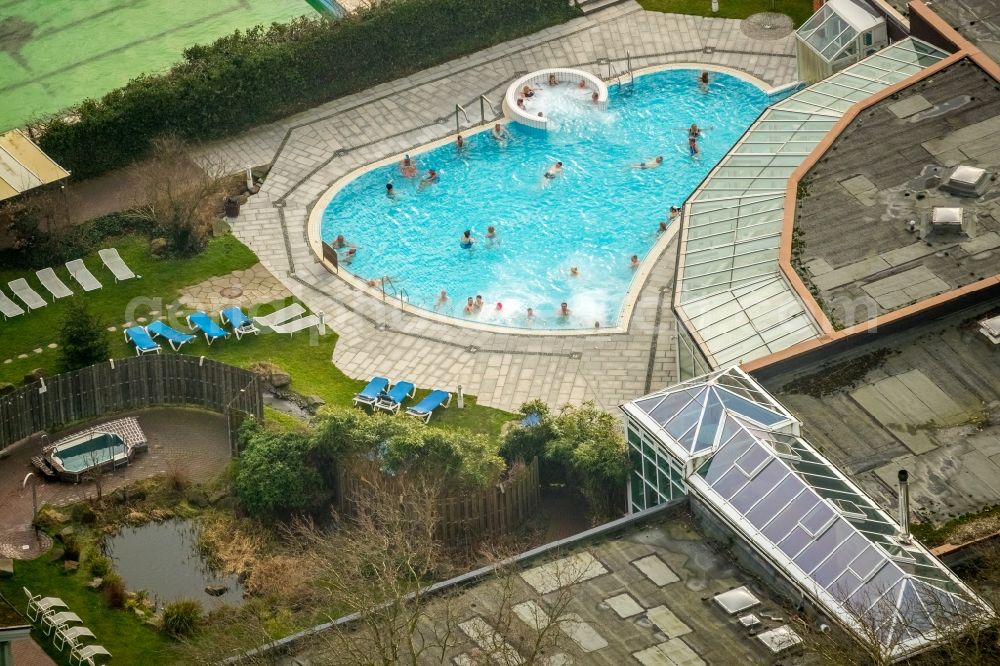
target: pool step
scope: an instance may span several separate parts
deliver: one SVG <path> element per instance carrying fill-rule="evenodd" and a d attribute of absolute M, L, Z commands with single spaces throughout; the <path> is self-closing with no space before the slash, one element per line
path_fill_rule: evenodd
<path fill-rule="evenodd" d="M 633 0 L 577 0 L 577 4 L 585 16 L 617 5 L 624 4 Z"/>

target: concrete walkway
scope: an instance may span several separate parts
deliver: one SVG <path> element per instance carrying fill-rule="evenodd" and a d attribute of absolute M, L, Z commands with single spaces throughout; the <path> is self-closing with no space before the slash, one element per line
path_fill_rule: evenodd
<path fill-rule="evenodd" d="M 484 332 L 410 315 L 354 288 L 321 267 L 309 247 L 306 230 L 310 209 L 333 182 L 356 168 L 454 133 L 454 103 L 469 108 L 472 120 L 479 120 L 479 94 L 499 101 L 508 84 L 520 74 L 548 66 L 577 67 L 607 76 L 606 58 L 621 72 L 629 54 L 634 68 L 675 63 L 702 63 L 740 69 L 777 87 L 795 80 L 794 40 L 789 34 L 764 34 L 743 22 L 648 12 L 629 2 L 353 95 L 224 142 L 202 147 L 194 157 L 234 170 L 250 165 L 273 164 L 262 191 L 251 200 L 234 226 L 234 233 L 257 253 L 264 265 L 313 310 L 325 312 L 328 323 L 340 336 L 332 361 L 351 378 L 366 379 L 376 374 L 454 390 L 460 384 L 483 404 L 511 410 L 528 398 L 540 398 L 554 405 L 594 400 L 605 409 L 677 379 L 671 300 L 676 246 L 671 242 L 656 258 L 643 285 L 626 332 L 579 335 L 530 335 Z"/>

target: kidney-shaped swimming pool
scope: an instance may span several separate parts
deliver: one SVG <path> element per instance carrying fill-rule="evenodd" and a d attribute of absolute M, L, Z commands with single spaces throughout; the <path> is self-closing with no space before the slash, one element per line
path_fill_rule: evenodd
<path fill-rule="evenodd" d="M 641 261 L 656 241 L 660 222 L 668 222 L 670 206 L 679 206 L 770 102 L 768 95 L 753 84 L 727 74 L 713 73 L 707 91 L 698 85 L 698 70 L 673 69 L 637 77 L 632 85 L 612 86 L 606 110 L 591 104 L 589 95 L 567 83 L 552 89 L 544 85 L 527 100 L 527 108 L 544 109 L 551 129 L 544 132 L 512 123 L 504 126 L 508 138 L 498 141 L 490 130 L 467 136 L 461 150 L 452 142 L 412 156 L 417 175 L 406 177 L 399 162 L 371 169 L 338 188 L 322 214 L 321 237 L 331 243 L 341 234 L 348 245 L 340 250 L 341 266 L 365 281 L 391 278 L 393 290 L 404 289 L 411 304 L 446 315 L 504 326 L 544 328 L 591 328 L 617 325 L 624 297 L 637 270 L 631 257 Z M 702 130 L 694 156 L 689 147 L 689 128 L 695 122 Z M 552 179 L 544 175 L 558 161 L 562 172 Z M 466 311 L 467 298 L 479 296 L 483 303 Z M 659 157 L 664 159 L 657 168 L 636 168 Z M 423 183 L 430 169 L 439 174 L 435 182 Z M 461 240 L 467 229 L 473 241 L 470 248 Z M 561 304 L 566 303 L 569 314 L 561 313 Z"/>

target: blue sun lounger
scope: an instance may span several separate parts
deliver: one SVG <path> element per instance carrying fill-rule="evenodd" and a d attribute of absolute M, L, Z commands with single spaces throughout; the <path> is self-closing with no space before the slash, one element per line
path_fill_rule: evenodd
<path fill-rule="evenodd" d="M 447 408 L 450 403 L 451 397 L 450 393 L 440 389 L 434 389 L 417 404 L 408 408 L 405 413 L 410 416 L 418 418 L 428 424 L 434 412 L 439 407 Z"/>
<path fill-rule="evenodd" d="M 238 340 L 244 335 L 252 333 L 256 335 L 260 332 L 254 325 L 253 321 L 238 306 L 230 306 L 220 311 L 220 317 L 223 324 L 229 324 L 232 328 Z"/>
<path fill-rule="evenodd" d="M 415 386 L 411 383 L 406 381 L 402 381 L 395 384 L 389 391 L 382 394 L 377 398 L 374 404 L 374 408 L 394 414 L 398 413 L 405 399 L 409 397 L 412 398 L 415 394 Z"/>
<path fill-rule="evenodd" d="M 159 353 L 161 348 L 150 336 L 146 329 L 141 326 L 133 326 L 125 330 L 124 334 L 126 341 L 131 342 L 135 347 L 137 356 L 148 353 Z"/>
<path fill-rule="evenodd" d="M 353 403 L 356 406 L 360 404 L 374 406 L 377 400 L 383 393 L 390 383 L 389 379 L 382 377 L 374 377 L 363 390 L 354 396 Z"/>
<path fill-rule="evenodd" d="M 156 320 L 147 325 L 146 329 L 149 334 L 154 337 L 162 337 L 167 340 L 173 350 L 177 351 L 186 343 L 194 339 L 194 335 L 189 334 L 178 331 L 161 320 Z"/>
<path fill-rule="evenodd" d="M 199 330 L 204 334 L 209 346 L 216 339 L 228 337 L 229 333 L 217 324 L 203 311 L 198 311 L 187 316 L 187 320 L 189 327 L 193 330 Z"/>

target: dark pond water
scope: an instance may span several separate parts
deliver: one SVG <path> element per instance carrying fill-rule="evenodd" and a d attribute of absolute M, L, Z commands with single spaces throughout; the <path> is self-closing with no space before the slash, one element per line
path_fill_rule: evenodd
<path fill-rule="evenodd" d="M 207 565 L 197 548 L 199 529 L 197 522 L 182 520 L 169 520 L 125 529 L 105 541 L 105 551 L 114 561 L 116 569 L 124 580 L 128 590 L 145 589 L 159 606 L 181 598 L 191 598 L 200 601 L 206 611 L 225 605 L 237 605 L 242 601 L 243 589 L 237 577 L 218 574 Z M 204 588 L 212 585 L 221 585 L 229 588 L 220 596 L 209 595 Z"/>

